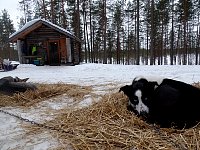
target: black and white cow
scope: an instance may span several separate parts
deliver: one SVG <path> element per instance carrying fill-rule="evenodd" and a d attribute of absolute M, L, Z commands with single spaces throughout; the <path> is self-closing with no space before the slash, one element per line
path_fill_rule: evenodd
<path fill-rule="evenodd" d="M 131 85 L 127 85 L 120 88 L 120 91 L 123 91 L 125 95 L 127 95 L 129 99 L 128 109 L 133 111 L 138 115 L 146 118 L 148 122 L 158 124 L 162 127 L 172 127 L 180 129 L 185 128 L 189 128 L 194 126 L 200 122 L 200 89 L 186 83 L 170 79 L 165 78 L 157 80 L 149 80 L 145 78 L 141 77 L 136 77 L 133 81 Z"/>

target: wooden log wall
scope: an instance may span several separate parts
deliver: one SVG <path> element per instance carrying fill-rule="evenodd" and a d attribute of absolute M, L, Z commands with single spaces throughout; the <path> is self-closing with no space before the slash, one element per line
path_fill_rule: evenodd
<path fill-rule="evenodd" d="M 37 46 L 41 46 L 42 44 L 42 49 L 44 49 L 47 53 L 49 52 L 48 47 L 48 43 L 54 41 L 58 41 L 59 43 L 59 58 L 61 63 L 66 63 L 65 58 L 67 61 L 67 51 L 66 42 L 66 38 L 70 38 L 66 36 L 66 35 L 59 32 L 54 29 L 47 26 L 43 24 L 41 24 L 41 26 L 33 31 L 25 37 L 26 48 L 26 52 L 25 55 L 32 55 L 31 52 L 31 46 L 35 45 Z M 75 64 L 79 64 L 80 62 L 80 42 L 76 41 L 75 39 L 71 39 L 72 60 Z"/>

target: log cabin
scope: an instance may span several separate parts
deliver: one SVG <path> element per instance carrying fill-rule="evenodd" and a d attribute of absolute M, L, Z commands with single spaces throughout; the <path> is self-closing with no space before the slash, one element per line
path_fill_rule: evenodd
<path fill-rule="evenodd" d="M 17 45 L 17 47 L 18 55 L 20 63 L 24 64 L 29 63 L 27 64 L 44 65 L 54 65 L 71 64 L 75 65 L 80 63 L 81 59 L 81 42 L 78 38 L 68 31 L 46 20 L 42 19 L 35 19 L 31 21 L 26 23 L 23 27 L 14 33 L 9 37 L 9 42 L 18 44 Z"/>

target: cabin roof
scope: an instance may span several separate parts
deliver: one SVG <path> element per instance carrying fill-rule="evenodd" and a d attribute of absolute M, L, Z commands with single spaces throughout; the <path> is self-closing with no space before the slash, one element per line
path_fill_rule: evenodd
<path fill-rule="evenodd" d="M 80 39 L 79 39 L 74 35 L 65 29 L 60 27 L 59 26 L 52 23 L 44 19 L 38 18 L 39 19 L 35 19 L 30 21 L 25 24 L 22 28 L 10 35 L 9 40 L 11 42 L 16 42 L 18 38 L 22 37 L 28 34 L 38 28 L 43 24 L 51 28 L 52 28 L 57 31 L 71 38 L 75 39 L 80 42 Z"/>

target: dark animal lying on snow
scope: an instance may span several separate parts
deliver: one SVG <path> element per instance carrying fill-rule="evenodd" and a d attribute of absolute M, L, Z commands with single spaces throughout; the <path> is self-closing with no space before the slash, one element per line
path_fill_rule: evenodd
<path fill-rule="evenodd" d="M 0 93 L 11 95 L 17 92 L 25 92 L 27 90 L 34 90 L 38 88 L 33 84 L 31 83 L 26 83 L 26 81 L 30 78 L 21 79 L 17 77 L 14 78 L 10 76 L 6 76 L 8 77 L 4 77 L 0 79 Z"/>
<path fill-rule="evenodd" d="M 150 81 L 145 78 L 135 78 L 131 85 L 127 85 L 120 88 L 120 91 L 123 91 L 125 95 L 129 97 L 128 109 L 133 111 L 138 115 L 146 118 L 147 122 L 151 123 L 155 123 L 163 127 L 173 127 L 179 129 L 185 128 L 189 128 L 197 125 L 200 120 L 200 89 L 186 83 L 170 79 L 165 78 L 161 80 Z"/>

